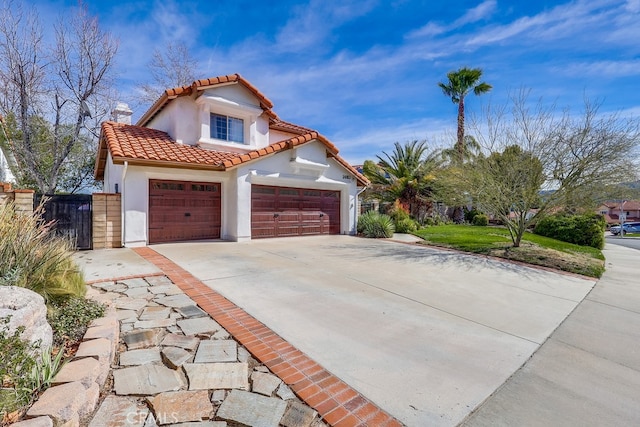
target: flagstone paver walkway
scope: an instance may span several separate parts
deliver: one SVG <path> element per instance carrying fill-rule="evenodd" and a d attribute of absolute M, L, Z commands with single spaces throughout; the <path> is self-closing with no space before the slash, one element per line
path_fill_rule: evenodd
<path fill-rule="evenodd" d="M 137 248 L 136 252 L 159 268 L 163 273 L 103 280 L 91 285 L 101 291 L 95 297 L 116 307 L 121 326 L 122 342 L 118 365 L 113 368 L 113 392 L 109 394 L 89 423 L 90 427 L 117 426 L 124 416 L 127 425 L 176 425 L 187 422 L 203 426 L 226 426 L 226 422 L 253 425 L 296 427 L 341 426 L 402 426 L 396 420 L 254 318 L 171 261 L 149 248 Z"/>

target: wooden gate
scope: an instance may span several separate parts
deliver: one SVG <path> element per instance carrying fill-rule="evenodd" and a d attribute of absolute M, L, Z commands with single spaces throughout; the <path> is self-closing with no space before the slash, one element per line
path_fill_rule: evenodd
<path fill-rule="evenodd" d="M 56 234 L 69 237 L 75 244 L 76 249 L 82 250 L 92 249 L 92 195 L 75 195 L 35 195 L 34 200 L 34 209 L 36 209 L 44 199 L 43 219 L 48 222 L 54 220 L 54 229 Z"/>

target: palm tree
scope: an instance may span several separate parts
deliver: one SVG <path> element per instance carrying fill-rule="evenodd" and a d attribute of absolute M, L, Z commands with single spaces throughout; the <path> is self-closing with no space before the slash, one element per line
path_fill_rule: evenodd
<path fill-rule="evenodd" d="M 422 211 L 429 207 L 433 191 L 432 185 L 435 178 L 434 171 L 438 169 L 442 162 L 440 153 L 435 151 L 429 151 L 426 141 L 413 140 L 402 145 L 397 141 L 394 145 L 394 151 L 390 154 L 385 152 L 378 156 L 378 163 L 371 161 L 366 161 L 363 167 L 364 174 L 372 183 L 371 194 L 387 202 L 398 202 L 401 206 L 405 207 L 414 218 L 418 217 Z"/>
<path fill-rule="evenodd" d="M 482 70 L 478 68 L 472 69 L 464 67 L 458 70 L 447 73 L 448 83 L 439 82 L 438 85 L 446 96 L 450 97 L 453 103 L 458 105 L 457 134 L 456 148 L 458 152 L 458 160 L 461 164 L 464 159 L 464 126 L 465 116 L 464 97 L 472 90 L 475 95 L 479 95 L 489 92 L 493 87 L 485 82 L 479 82 L 482 75 Z"/>

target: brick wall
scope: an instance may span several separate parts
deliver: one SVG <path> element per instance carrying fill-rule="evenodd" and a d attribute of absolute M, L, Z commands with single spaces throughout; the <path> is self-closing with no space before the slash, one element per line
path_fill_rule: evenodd
<path fill-rule="evenodd" d="M 92 205 L 93 215 L 93 249 L 117 248 L 122 247 L 121 236 L 121 194 L 105 193 L 94 193 Z"/>

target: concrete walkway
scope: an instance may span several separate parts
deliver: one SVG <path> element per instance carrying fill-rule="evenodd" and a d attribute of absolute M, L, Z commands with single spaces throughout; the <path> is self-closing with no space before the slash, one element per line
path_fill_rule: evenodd
<path fill-rule="evenodd" d="M 640 283 L 639 274 L 640 251 L 608 244 L 604 252 L 607 259 L 607 271 L 587 297 L 539 349 L 529 361 L 477 410 L 465 421 L 464 426 L 621 426 L 640 425 Z"/>

